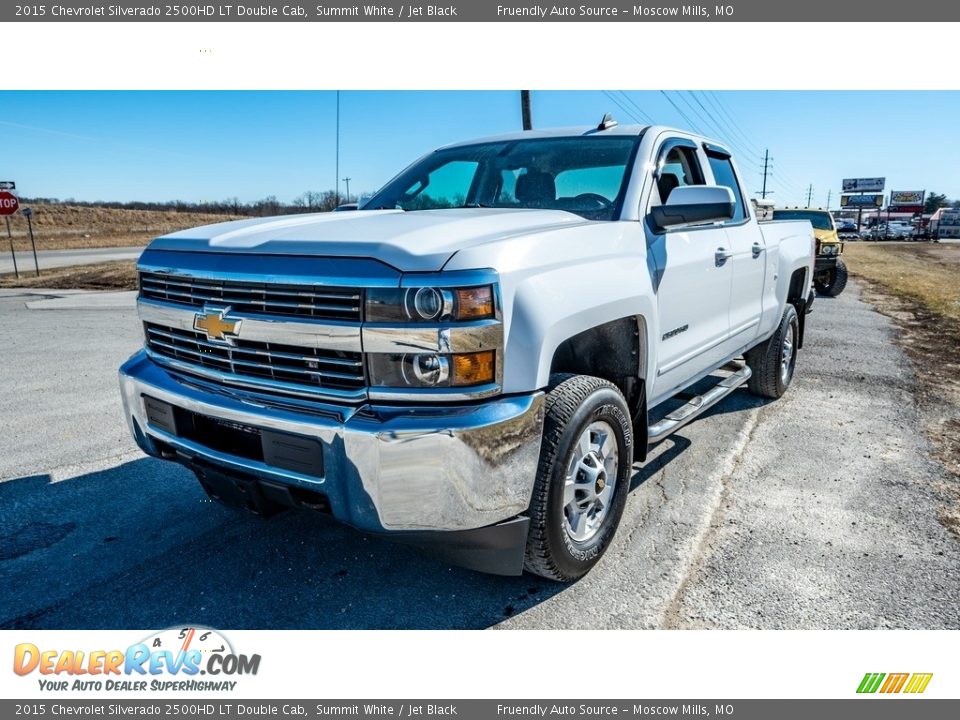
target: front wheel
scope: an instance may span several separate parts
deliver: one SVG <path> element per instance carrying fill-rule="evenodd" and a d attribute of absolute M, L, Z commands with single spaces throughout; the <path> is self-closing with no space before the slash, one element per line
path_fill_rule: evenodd
<path fill-rule="evenodd" d="M 797 344 L 799 337 L 799 321 L 795 307 L 788 303 L 776 332 L 766 341 L 748 351 L 745 356 L 746 364 L 753 371 L 747 387 L 753 394 L 774 399 L 780 398 L 785 392 L 793 377 L 796 361 Z"/>
<path fill-rule="evenodd" d="M 838 258 L 835 267 L 824 280 L 814 280 L 814 286 L 819 294 L 831 297 L 835 297 L 841 294 L 845 288 L 848 278 L 848 272 L 843 260 Z"/>
<path fill-rule="evenodd" d="M 629 489 L 633 451 L 632 426 L 628 407 L 619 389 L 608 381 L 591 376 L 563 375 L 552 378 L 551 389 L 546 399 L 544 433 L 536 482 L 529 514 L 531 523 L 526 550 L 525 567 L 529 572 L 557 581 L 573 581 L 583 576 L 597 563 L 611 542 L 620 521 Z"/>

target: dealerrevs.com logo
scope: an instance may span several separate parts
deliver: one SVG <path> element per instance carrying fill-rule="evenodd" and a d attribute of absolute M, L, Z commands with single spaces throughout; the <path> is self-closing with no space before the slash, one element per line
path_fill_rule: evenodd
<path fill-rule="evenodd" d="M 115 649 L 108 650 L 48 649 L 29 643 L 21 643 L 14 648 L 14 673 L 24 677 L 36 674 L 40 689 L 47 691 L 107 691 L 130 692 L 159 691 L 233 691 L 238 683 L 235 677 L 257 675 L 262 657 L 258 654 L 242 654 L 235 652 L 230 642 L 218 631 L 200 627 L 176 627 L 161 631 L 129 646 L 125 650 Z"/>
<path fill-rule="evenodd" d="M 932 673 L 868 673 L 864 675 L 856 691 L 859 694 L 871 694 L 875 693 L 886 694 L 920 694 L 924 692 L 933 676 Z"/>

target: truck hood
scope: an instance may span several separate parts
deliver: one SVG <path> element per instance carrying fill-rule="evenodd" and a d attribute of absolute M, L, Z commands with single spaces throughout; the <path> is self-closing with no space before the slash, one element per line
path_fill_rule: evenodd
<path fill-rule="evenodd" d="M 814 235 L 817 241 L 824 243 L 839 243 L 839 237 L 836 230 L 823 230 L 814 228 Z"/>
<path fill-rule="evenodd" d="M 272 217 L 221 223 L 184 230 L 157 238 L 150 244 L 151 249 L 201 252 L 356 257 L 375 258 L 403 272 L 439 272 L 456 251 L 511 237 L 586 224 L 590 222 L 572 213 L 554 210 L 461 208 L 410 212 L 396 210 L 352 211 Z"/>

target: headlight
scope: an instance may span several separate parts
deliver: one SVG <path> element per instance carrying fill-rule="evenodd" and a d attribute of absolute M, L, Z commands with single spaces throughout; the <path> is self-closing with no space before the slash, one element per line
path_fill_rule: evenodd
<path fill-rule="evenodd" d="M 368 357 L 371 385 L 380 387 L 437 388 L 465 387 L 494 383 L 496 376 L 494 351 L 451 354 L 424 353 L 388 354 L 372 354 Z"/>
<path fill-rule="evenodd" d="M 450 288 L 421 287 L 417 288 L 375 288 L 367 292 L 365 317 L 368 322 L 453 322 L 487 319 L 495 317 L 495 304 L 492 284 L 474 287 Z"/>

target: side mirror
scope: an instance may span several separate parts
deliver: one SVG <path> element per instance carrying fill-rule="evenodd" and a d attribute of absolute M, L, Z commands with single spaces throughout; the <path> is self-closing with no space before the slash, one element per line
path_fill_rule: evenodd
<path fill-rule="evenodd" d="M 734 195 L 729 187 L 701 185 L 697 186 L 680 186 L 673 189 L 665 204 L 653 207 L 651 212 L 654 223 L 660 229 L 684 225 L 726 221 L 734 218 L 736 206 Z"/>

